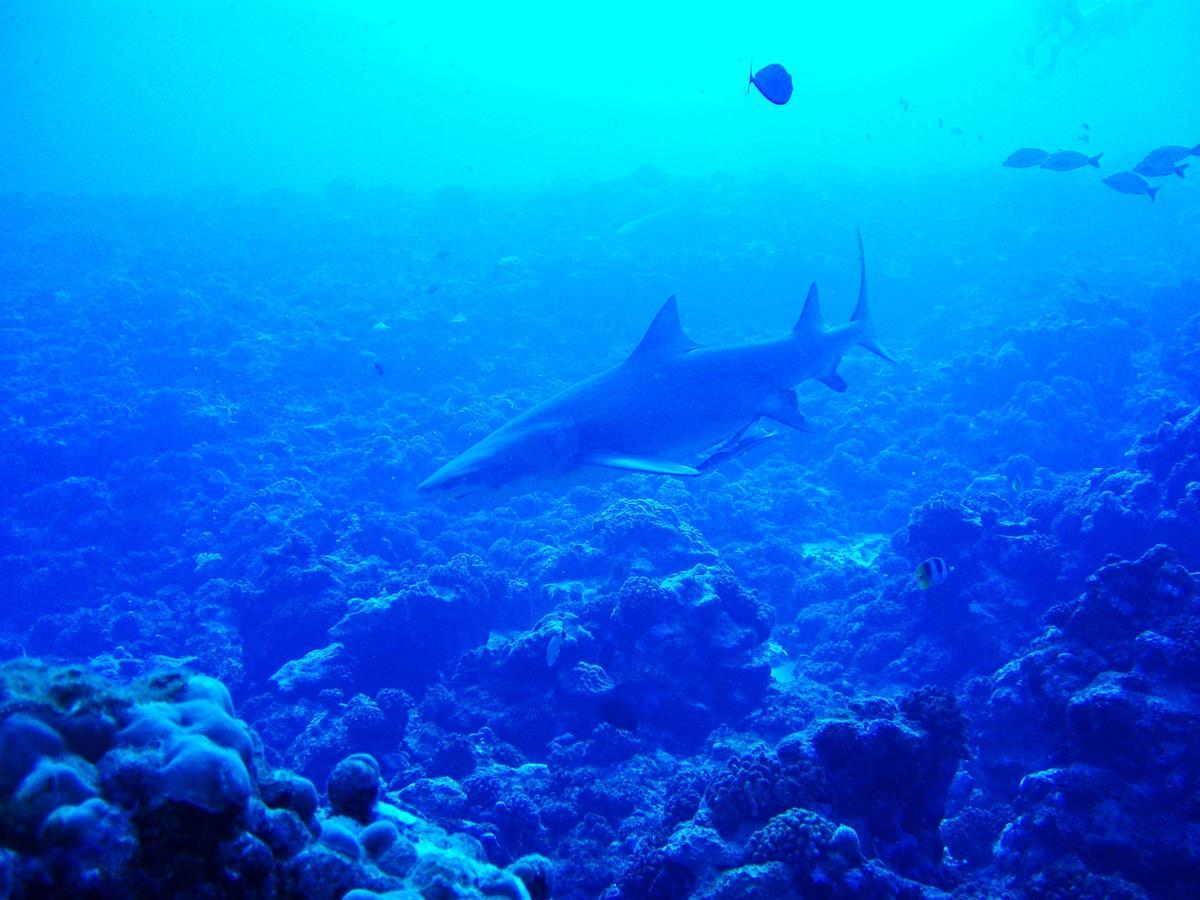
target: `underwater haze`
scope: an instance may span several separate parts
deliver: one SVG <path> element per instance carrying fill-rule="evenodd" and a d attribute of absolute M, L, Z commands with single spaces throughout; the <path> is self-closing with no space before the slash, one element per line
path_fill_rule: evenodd
<path fill-rule="evenodd" d="M 1200 876 L 1200 43 L 1200 6 L 1189 0 L 986 0 L 976 3 L 609 4 L 8 0 L 0 12 L 0 898 L 902 898 L 1192 898 Z"/>

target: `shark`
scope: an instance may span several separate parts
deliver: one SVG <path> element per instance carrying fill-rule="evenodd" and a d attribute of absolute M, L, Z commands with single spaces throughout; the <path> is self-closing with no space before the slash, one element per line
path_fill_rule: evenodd
<path fill-rule="evenodd" d="M 888 361 L 895 361 L 876 338 L 868 298 L 865 253 L 858 233 L 859 293 L 850 321 L 830 327 L 823 318 L 816 283 L 809 288 L 799 319 L 790 333 L 774 339 L 723 346 L 700 346 L 683 332 L 675 296 L 666 299 L 636 348 L 619 364 L 570 387 L 523 412 L 441 466 L 417 486 L 420 493 L 445 492 L 459 496 L 539 478 L 569 475 L 585 468 L 681 477 L 698 477 L 781 433 L 750 433 L 751 427 L 764 419 L 792 429 L 809 430 L 794 388 L 812 378 L 840 393 L 848 388 L 837 368 L 846 352 L 857 345 Z"/>

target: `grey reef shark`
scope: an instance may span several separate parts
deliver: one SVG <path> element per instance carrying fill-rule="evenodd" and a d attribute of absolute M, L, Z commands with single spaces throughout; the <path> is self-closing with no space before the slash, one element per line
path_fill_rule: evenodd
<path fill-rule="evenodd" d="M 674 295 L 664 303 L 639 344 L 622 363 L 573 386 L 517 416 L 444 465 L 417 486 L 421 493 L 443 491 L 460 496 L 533 478 L 567 475 L 589 467 L 671 476 L 699 476 L 776 434 L 746 434 L 751 425 L 763 418 L 806 431 L 794 387 L 812 378 L 841 393 L 847 385 L 836 369 L 847 349 L 860 345 L 888 361 L 895 361 L 876 340 L 868 300 L 861 233 L 858 238 L 860 281 L 858 301 L 850 322 L 830 328 L 823 321 L 816 284 L 811 285 L 799 319 L 790 335 L 771 340 L 718 347 L 701 347 L 683 332 Z"/>

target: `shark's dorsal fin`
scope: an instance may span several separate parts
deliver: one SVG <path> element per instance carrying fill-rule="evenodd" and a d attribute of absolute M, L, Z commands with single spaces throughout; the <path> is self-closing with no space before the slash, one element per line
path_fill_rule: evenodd
<path fill-rule="evenodd" d="M 631 355 L 630 359 L 653 358 L 684 354 L 699 346 L 683 332 L 679 318 L 675 295 L 672 295 L 661 307 L 642 339 Z"/>
<path fill-rule="evenodd" d="M 810 285 L 800 317 L 793 329 L 794 332 L 822 332 L 825 327 L 820 307 L 818 287 L 815 282 Z"/>

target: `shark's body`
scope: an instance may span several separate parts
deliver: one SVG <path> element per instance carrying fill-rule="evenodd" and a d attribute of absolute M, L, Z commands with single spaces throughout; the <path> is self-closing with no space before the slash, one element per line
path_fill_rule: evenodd
<path fill-rule="evenodd" d="M 568 473 L 589 465 L 667 475 L 696 476 L 765 439 L 742 436 L 749 426 L 764 416 L 797 429 L 804 427 L 793 387 L 815 377 L 839 392 L 846 386 L 835 370 L 844 353 L 857 343 L 890 360 L 875 340 L 867 300 L 865 269 L 860 238 L 860 287 L 858 304 L 850 323 L 828 329 L 822 321 L 816 286 L 812 286 L 793 332 L 779 339 L 722 347 L 700 348 L 682 332 L 674 296 L 663 305 L 638 347 L 621 364 L 581 382 L 517 416 L 435 472 L 418 487 L 423 491 L 445 489 L 462 493 L 476 487 L 497 487 L 526 477 Z"/>

